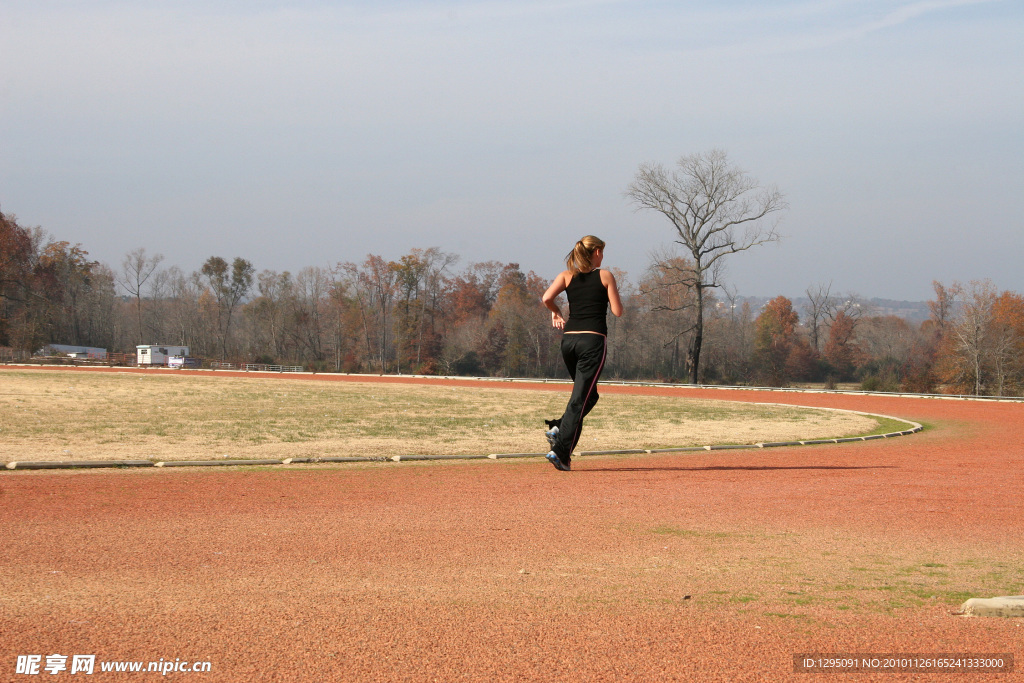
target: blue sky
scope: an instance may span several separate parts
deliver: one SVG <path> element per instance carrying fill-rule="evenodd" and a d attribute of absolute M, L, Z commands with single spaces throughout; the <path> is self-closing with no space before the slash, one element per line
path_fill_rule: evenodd
<path fill-rule="evenodd" d="M 495 1 L 491 2 L 68 2 L 7 0 L 0 16 L 0 209 L 90 250 L 92 256 L 116 268 L 125 253 L 140 246 L 189 271 L 211 255 L 247 257 L 258 269 L 289 270 L 360 260 L 369 252 L 396 259 L 412 248 L 439 247 L 471 261 L 514 261 L 547 277 L 560 270 L 560 258 L 581 234 L 594 233 L 610 242 L 606 264 L 622 267 L 638 280 L 653 251 L 673 237 L 667 220 L 633 211 L 622 194 L 642 161 L 672 164 L 682 155 L 719 148 L 764 184 L 776 184 L 791 204 L 780 226 L 784 241 L 733 257 L 726 277 L 743 295 L 799 297 L 811 285 L 831 281 L 835 290 L 896 299 L 928 299 L 932 282 L 990 278 L 998 288 L 1024 292 L 1024 102 L 1024 4 L 1013 0 L 829 0 L 798 2 Z"/>

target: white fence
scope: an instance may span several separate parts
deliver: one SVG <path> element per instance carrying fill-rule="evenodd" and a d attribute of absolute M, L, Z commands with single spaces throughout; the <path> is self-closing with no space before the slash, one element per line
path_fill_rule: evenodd
<path fill-rule="evenodd" d="M 254 371 L 267 372 L 304 372 L 303 366 L 289 366 L 251 363 L 247 363 L 238 365 L 227 362 L 210 362 L 211 369 L 230 370 Z"/>

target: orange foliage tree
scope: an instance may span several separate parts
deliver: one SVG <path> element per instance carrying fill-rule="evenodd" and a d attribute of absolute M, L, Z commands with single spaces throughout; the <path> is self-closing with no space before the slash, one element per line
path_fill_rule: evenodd
<path fill-rule="evenodd" d="M 1010 291 L 1003 291 L 993 302 L 991 339 L 993 344 L 991 376 L 992 389 L 996 395 L 1021 395 L 1024 384 L 1024 296 Z"/>
<path fill-rule="evenodd" d="M 810 371 L 813 357 L 809 345 L 798 335 L 797 328 L 799 321 L 798 315 L 793 309 L 791 300 L 783 296 L 778 296 L 766 305 L 755 322 L 755 334 L 754 339 L 755 361 L 760 381 L 769 386 L 783 386 L 789 379 L 804 379 Z"/>
<path fill-rule="evenodd" d="M 937 373 L 947 389 L 955 393 L 1003 395 L 1020 394 L 1024 386 L 1024 297 L 1009 291 L 999 293 L 990 281 L 973 281 L 963 288 L 955 285 L 962 294 L 960 305 L 945 327 L 939 346 L 937 357 Z"/>
<path fill-rule="evenodd" d="M 829 337 L 823 352 L 823 356 L 839 376 L 844 379 L 849 378 L 852 374 L 856 363 L 860 360 L 862 355 L 854 339 L 857 320 L 840 310 L 836 315 L 829 330 Z"/>

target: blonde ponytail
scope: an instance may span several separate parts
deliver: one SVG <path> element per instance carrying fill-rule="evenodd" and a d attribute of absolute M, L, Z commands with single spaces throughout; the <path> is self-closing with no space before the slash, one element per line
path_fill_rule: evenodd
<path fill-rule="evenodd" d="M 592 258 L 595 251 L 605 247 L 605 242 L 599 238 L 592 235 L 587 235 L 577 242 L 573 249 L 566 257 L 566 264 L 567 268 L 574 276 L 582 272 L 589 272 L 592 268 Z"/>

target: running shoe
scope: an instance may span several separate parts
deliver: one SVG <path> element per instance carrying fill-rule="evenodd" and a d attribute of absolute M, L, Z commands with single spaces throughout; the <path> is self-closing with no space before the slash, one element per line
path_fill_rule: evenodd
<path fill-rule="evenodd" d="M 571 469 L 570 465 L 562 461 L 562 460 L 554 451 L 550 451 L 546 456 L 546 457 L 553 465 L 556 469 L 563 471 L 570 471 Z"/>
<path fill-rule="evenodd" d="M 548 441 L 551 448 L 553 449 L 555 445 L 559 431 L 559 426 L 552 426 L 549 430 L 545 431 L 545 435 Z"/>

